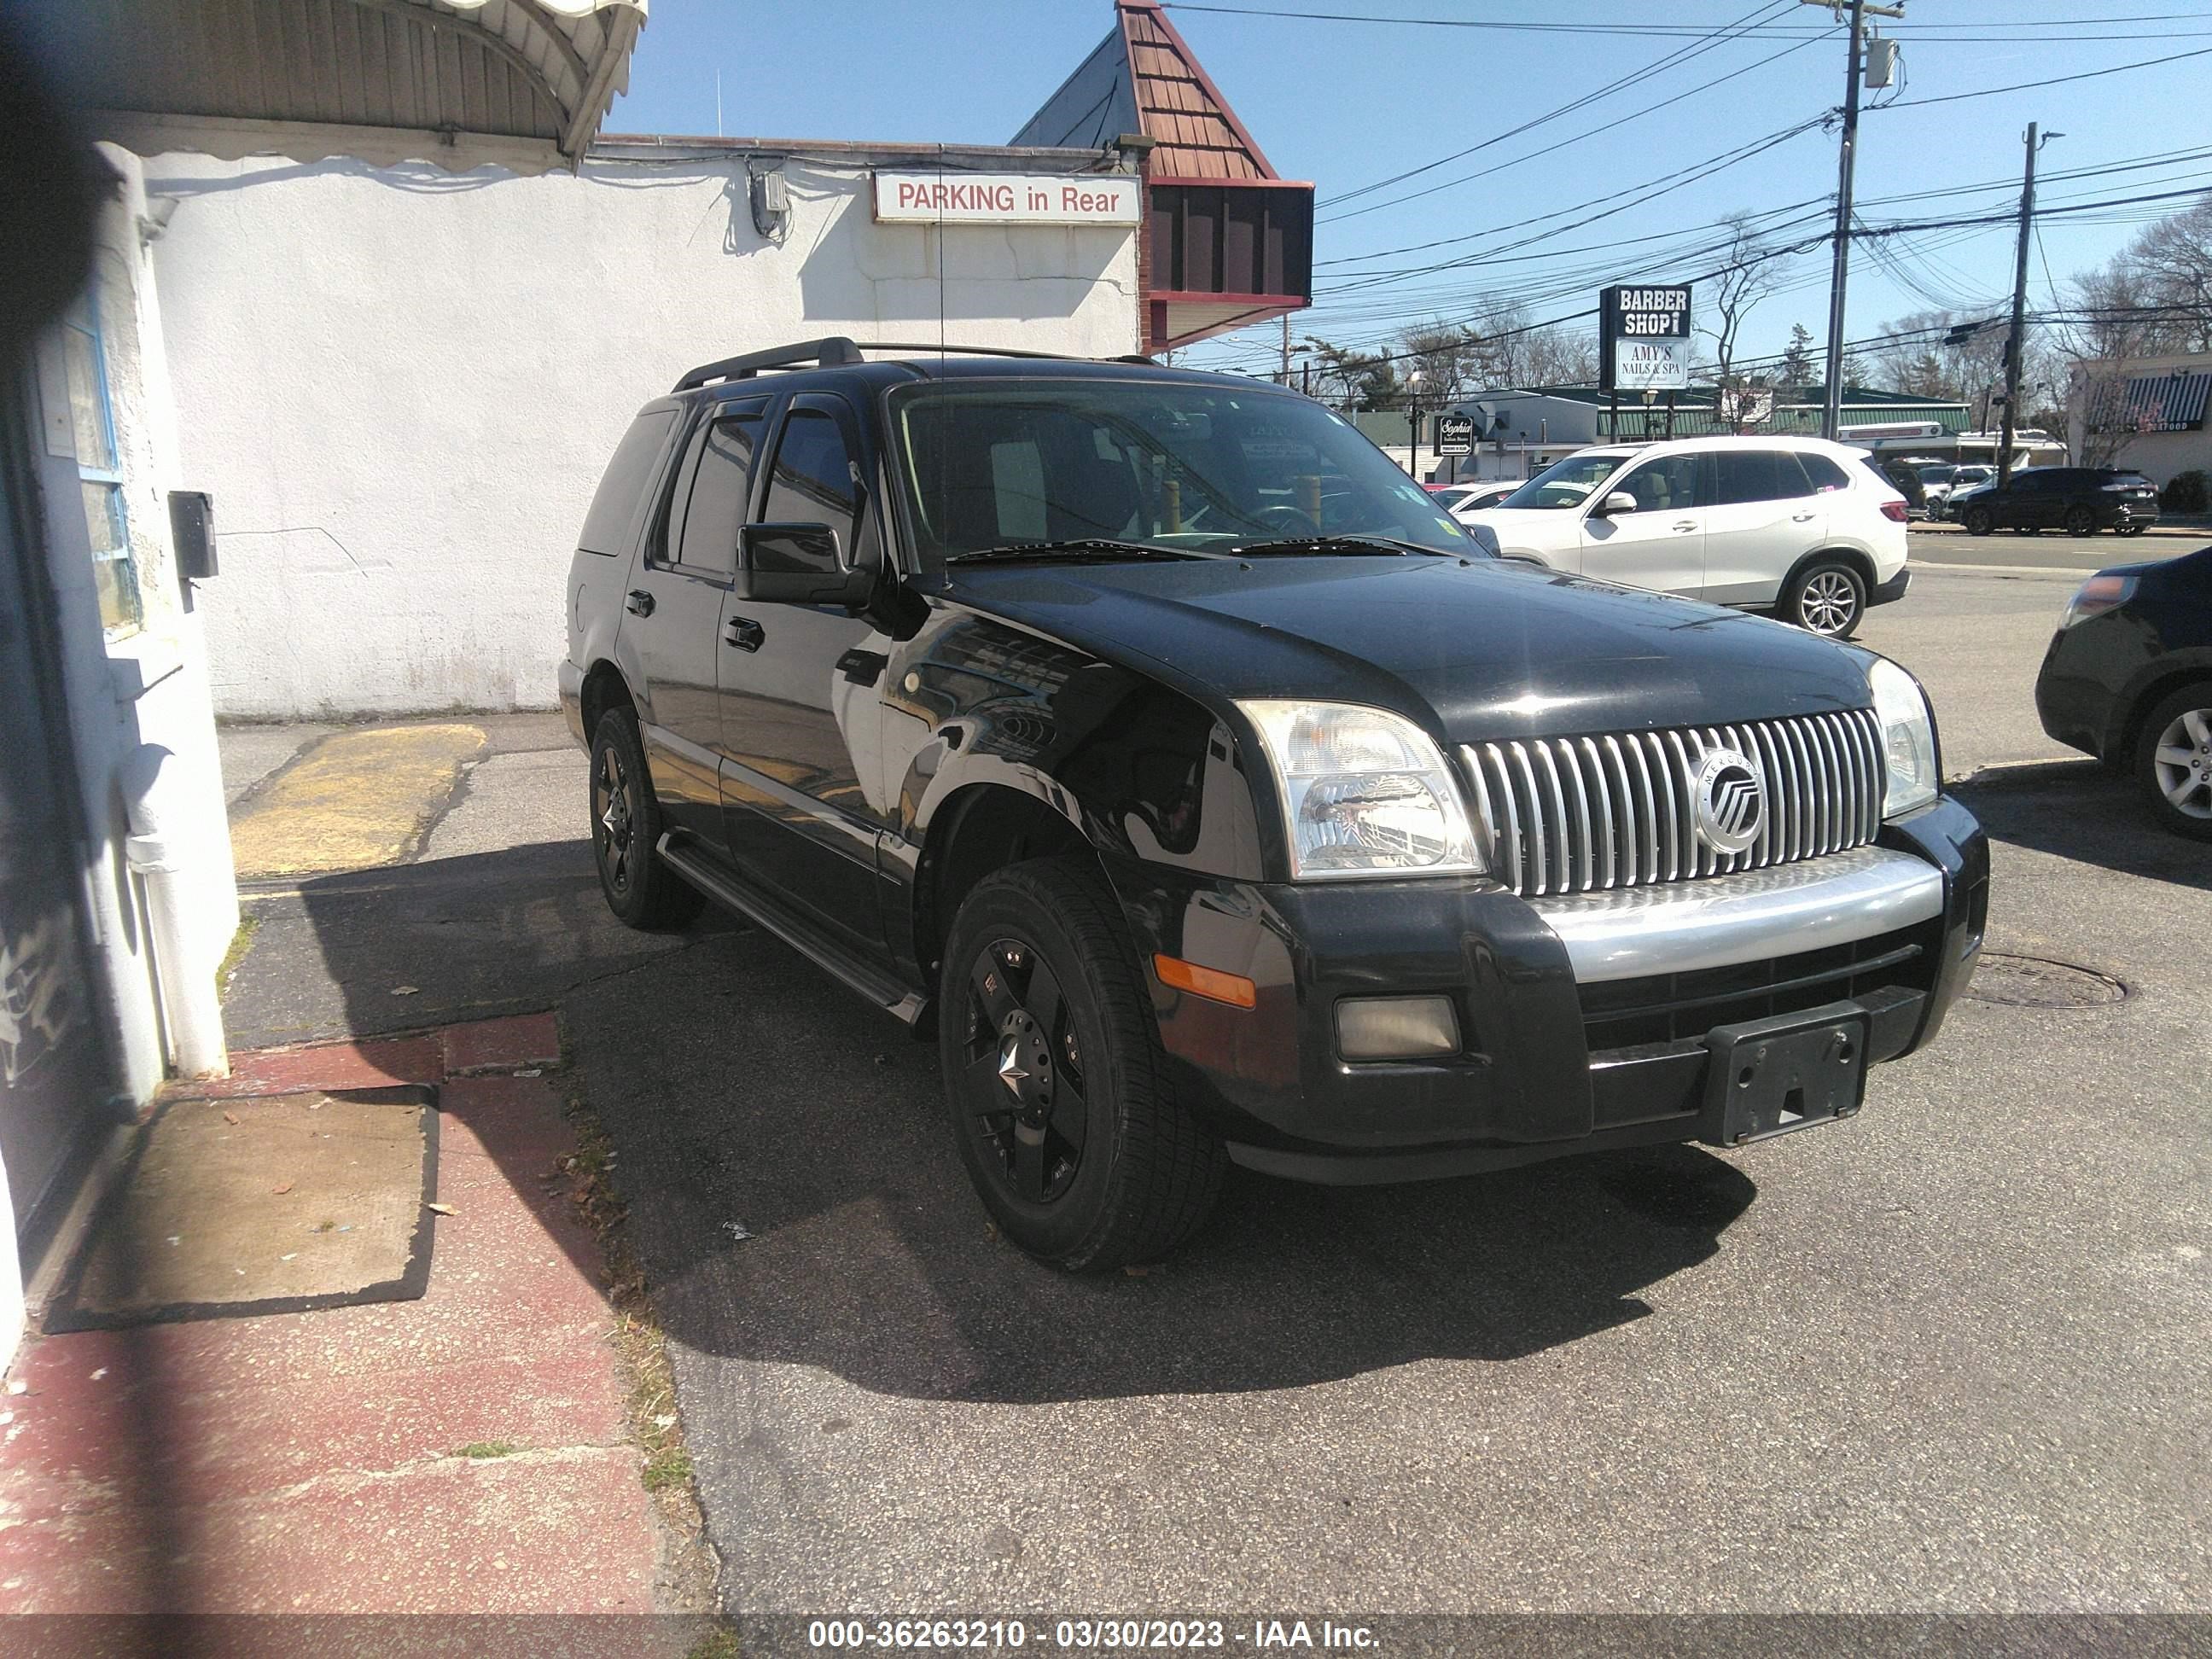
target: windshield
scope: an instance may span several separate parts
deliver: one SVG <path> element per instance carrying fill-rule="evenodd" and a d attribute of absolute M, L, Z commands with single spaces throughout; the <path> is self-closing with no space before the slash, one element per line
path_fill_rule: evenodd
<path fill-rule="evenodd" d="M 1628 454 L 1588 452 L 1564 458 L 1497 504 L 1503 508 L 1565 509 L 1577 507 L 1589 498 L 1593 491 L 1622 466 L 1629 458 Z"/>
<path fill-rule="evenodd" d="M 1938 483 L 1950 482 L 1954 475 L 1954 468 L 1942 465 L 1934 465 L 1920 468 L 1917 475 L 1923 483 Z"/>
<path fill-rule="evenodd" d="M 890 410 L 901 472 L 926 569 L 958 555 L 1024 544 L 1106 539 L 1185 552 L 1223 552 L 1243 544 L 1352 535 L 1387 538 L 1462 557 L 1482 551 L 1432 496 L 1338 416 L 1295 394 L 1145 380 L 1021 380 L 900 388 Z"/>

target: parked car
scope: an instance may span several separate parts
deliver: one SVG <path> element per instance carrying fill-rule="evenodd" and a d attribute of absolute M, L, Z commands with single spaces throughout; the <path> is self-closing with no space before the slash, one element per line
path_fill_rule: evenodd
<path fill-rule="evenodd" d="M 1898 492 L 1906 502 L 1908 520 L 1924 520 L 1929 516 L 1927 496 L 1916 468 L 1900 461 L 1882 459 L 1871 454 L 1863 456 L 1863 463 L 1886 484 Z"/>
<path fill-rule="evenodd" d="M 645 407 L 617 447 L 585 521 L 563 600 L 569 627 L 558 696 L 589 758 L 589 827 L 604 896 L 636 927 L 679 924 L 710 899 L 739 913 L 939 1047 L 949 1134 L 993 1221 L 1019 1247 L 1071 1270 L 1134 1262 L 1170 1250 L 1206 1218 L 1228 1164 L 1322 1182 L 1413 1181 L 1615 1148 L 1694 1140 L 1723 1146 L 1834 1121 L 1859 1109 L 1867 1068 L 1926 1044 L 1972 970 L 1987 908 L 1988 843 L 1969 812 L 1941 793 L 1936 722 L 1913 677 L 1874 653 L 1708 606 L 1492 559 L 1345 419 L 1284 388 L 1143 363 L 951 356 L 879 362 L 831 339 L 701 366 Z M 831 1145 L 856 1132 L 825 1098 L 792 1129 Z M 829 1064 L 793 1040 L 792 1067 Z"/>
<path fill-rule="evenodd" d="M 1954 489 L 1950 513 L 1971 534 L 1985 535 L 2000 527 L 2027 534 L 2054 527 L 2079 537 L 2109 527 L 2123 537 L 2140 534 L 2159 517 L 2157 489 L 2141 473 L 2113 468 L 2046 467 L 2016 471 L 2002 486 L 1994 482 L 1964 492 Z"/>
<path fill-rule="evenodd" d="M 1506 557 L 1735 607 L 1766 611 L 1807 630 L 1840 639 L 1855 632 L 1869 606 L 1900 599 L 1907 590 L 1906 502 L 1865 460 L 1866 452 L 1814 438 L 1699 438 L 1584 449 L 1558 462 L 1490 510 L 1467 514 Z"/>
<path fill-rule="evenodd" d="M 2212 546 L 2178 558 L 2111 567 L 2087 580 L 2073 596 L 2047 650 L 2034 690 L 2040 721 L 2050 736 L 2130 772 L 2163 823 L 2180 834 L 2212 841 Z"/>
<path fill-rule="evenodd" d="M 1449 509 L 1463 522 L 1467 522 L 1467 515 L 1496 507 L 1522 486 L 1522 479 L 1488 482 L 1469 488 L 1465 495 L 1451 503 Z"/>
<path fill-rule="evenodd" d="M 1950 500 L 1958 492 L 1990 482 L 1995 476 L 1995 468 L 1978 465 L 1929 464 L 1917 469 L 1930 519 L 1942 519 L 1948 514 Z"/>

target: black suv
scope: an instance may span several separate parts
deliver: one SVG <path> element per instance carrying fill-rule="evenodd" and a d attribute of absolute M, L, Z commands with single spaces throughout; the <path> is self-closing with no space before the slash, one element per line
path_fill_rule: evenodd
<path fill-rule="evenodd" d="M 1512 1166 L 1566 1153 L 1690 1139 L 1725 1146 L 1855 1113 L 1867 1068 L 1928 1042 L 1971 971 L 1986 913 L 1987 842 L 1970 814 L 1940 792 L 1936 730 L 1919 686 L 1887 660 L 1765 619 L 1492 559 L 1345 419 L 1285 389 L 1147 363 L 945 354 L 879 362 L 842 338 L 703 365 L 640 412 L 591 506 L 568 584 L 561 701 L 590 758 L 590 824 L 607 902 L 635 926 L 680 925 L 708 897 L 739 912 L 939 1045 L 951 1133 L 992 1217 L 1024 1249 L 1072 1269 L 1133 1262 L 1172 1249 L 1207 1214 L 1227 1164 L 1323 1182 L 1392 1182 Z"/>
<path fill-rule="evenodd" d="M 2018 471 L 2003 484 L 1991 483 L 1951 500 L 1950 511 L 1971 534 L 1985 535 L 2000 526 L 2029 533 L 2051 527 L 2081 537 L 2109 527 L 2123 537 L 2140 534 L 2158 519 L 2159 501 L 2156 488 L 2142 474 L 2110 468 L 2045 467 Z"/>

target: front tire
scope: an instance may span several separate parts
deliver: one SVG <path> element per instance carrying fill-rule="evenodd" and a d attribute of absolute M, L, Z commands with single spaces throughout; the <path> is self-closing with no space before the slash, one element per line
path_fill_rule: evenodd
<path fill-rule="evenodd" d="M 2077 506 L 2068 510 L 2064 517 L 2064 528 L 2067 533 L 2078 538 L 2094 535 L 2097 528 L 2094 514 L 2085 507 Z"/>
<path fill-rule="evenodd" d="M 1204 1222 L 1216 1200 L 1227 1160 L 1222 1148 L 1176 1099 L 1133 945 L 1105 882 L 1085 860 L 1060 858 L 1016 865 L 988 877 L 968 896 L 951 927 L 940 970 L 939 1042 L 947 1109 L 962 1159 L 984 1206 L 1006 1237 L 1026 1252 L 1067 1271 L 1099 1271 L 1152 1260 L 1173 1251 Z"/>
<path fill-rule="evenodd" d="M 593 740 L 591 759 L 590 807 L 592 844 L 602 890 L 611 912 L 626 925 L 646 932 L 678 929 L 697 915 L 705 899 L 661 860 L 656 848 L 665 826 L 652 786 L 635 716 L 627 708 L 617 708 L 602 715 Z"/>
<path fill-rule="evenodd" d="M 1866 583 L 1850 564 L 1831 561 L 1814 563 L 1802 571 L 1791 581 L 1781 607 L 1782 618 L 1805 630 L 1827 638 L 1847 639 L 1863 621 L 1867 600 Z"/>
<path fill-rule="evenodd" d="M 2172 831 L 2196 839 L 2212 842 L 2212 680 L 2185 686 L 2159 702 L 2143 724 L 2134 756 L 2134 772 L 2160 823 Z"/>

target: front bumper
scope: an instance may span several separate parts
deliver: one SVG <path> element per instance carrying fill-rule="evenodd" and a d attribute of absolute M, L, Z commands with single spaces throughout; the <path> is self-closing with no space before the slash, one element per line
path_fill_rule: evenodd
<path fill-rule="evenodd" d="M 1157 951 L 1245 975 L 1257 986 L 1256 1006 L 1246 1011 L 1152 985 L 1163 1041 L 1182 1093 L 1206 1114 L 1239 1164 L 1282 1176 L 1345 1184 L 1453 1176 L 1621 1146 L 1715 1138 L 1706 1103 L 1707 1031 L 1731 1023 L 1849 1002 L 1866 1015 L 1869 1064 L 1897 1058 L 1930 1040 L 1972 971 L 1987 913 L 1988 843 L 1971 814 L 1948 798 L 1883 828 L 1876 848 L 1757 873 L 1612 895 L 1614 914 L 1581 900 L 1535 904 L 1477 882 L 1352 883 L 1302 886 L 1193 881 L 1135 862 L 1110 870 L 1146 962 Z M 1452 999 L 1463 1041 L 1459 1054 L 1432 1061 L 1346 1062 L 1336 1054 L 1335 1004 L 1345 997 L 1427 994 Z M 1723 942 L 1734 928 L 1740 945 L 1764 910 L 1765 945 L 1751 958 Z M 1641 911 L 1656 919 L 1647 942 L 1623 918 Z"/>

